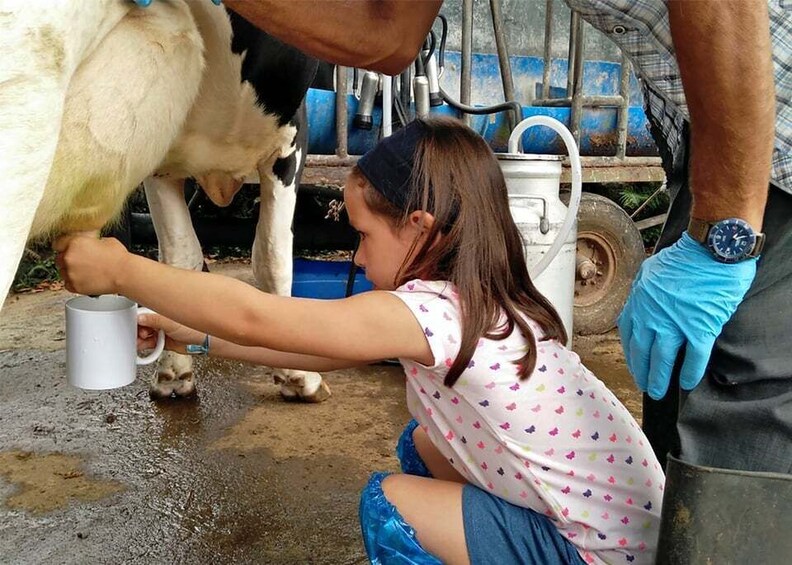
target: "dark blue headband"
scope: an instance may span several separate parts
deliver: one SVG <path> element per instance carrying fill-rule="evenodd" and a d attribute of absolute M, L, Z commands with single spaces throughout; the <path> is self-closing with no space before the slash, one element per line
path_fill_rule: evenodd
<path fill-rule="evenodd" d="M 415 163 L 417 144 L 428 134 L 428 129 L 421 121 L 416 120 L 382 140 L 372 149 L 362 156 L 357 162 L 357 166 L 372 186 L 390 202 L 402 210 L 407 210 L 409 204 L 411 183 Z"/>

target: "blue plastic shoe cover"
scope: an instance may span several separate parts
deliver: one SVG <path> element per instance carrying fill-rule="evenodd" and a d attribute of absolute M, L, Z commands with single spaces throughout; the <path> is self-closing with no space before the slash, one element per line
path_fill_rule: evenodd
<path fill-rule="evenodd" d="M 422 548 L 415 535 L 414 529 L 406 523 L 396 508 L 386 498 L 382 489 L 382 482 L 389 473 L 378 472 L 373 474 L 362 491 L 359 512 L 362 533 L 366 552 L 372 565 L 441 565 L 441 562 Z"/>
<path fill-rule="evenodd" d="M 403 431 L 397 443 L 396 452 L 403 473 L 413 475 L 432 478 L 433 477 L 418 453 L 413 440 L 413 433 L 419 424 L 414 418 L 407 425 Z"/>

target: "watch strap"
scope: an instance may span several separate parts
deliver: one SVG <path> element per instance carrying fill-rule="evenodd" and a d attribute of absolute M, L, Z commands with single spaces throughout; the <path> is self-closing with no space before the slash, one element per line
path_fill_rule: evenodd
<path fill-rule="evenodd" d="M 766 237 L 764 233 L 757 233 L 754 246 L 752 250 L 747 255 L 752 258 L 758 257 L 761 253 L 765 245 Z"/>
<path fill-rule="evenodd" d="M 691 218 L 688 225 L 688 232 L 692 238 L 707 246 L 709 233 L 714 223 L 709 222 L 702 220 Z"/>
<path fill-rule="evenodd" d="M 207 333 L 204 339 L 203 344 L 189 344 L 185 346 L 185 350 L 188 355 L 208 355 L 209 351 L 210 343 L 210 337 Z"/>

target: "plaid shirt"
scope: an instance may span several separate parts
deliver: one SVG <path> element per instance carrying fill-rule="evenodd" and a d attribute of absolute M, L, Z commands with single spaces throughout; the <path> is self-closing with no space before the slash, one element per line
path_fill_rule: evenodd
<path fill-rule="evenodd" d="M 679 149 L 683 143 L 683 126 L 689 116 L 673 46 L 665 0 L 566 0 L 568 5 L 579 12 L 582 17 L 604 33 L 622 48 L 631 60 L 643 83 L 646 109 L 649 118 L 663 134 L 671 156 L 680 157 Z M 768 0 L 775 78 L 777 109 L 775 147 L 772 164 L 771 178 L 773 183 L 788 192 L 792 193 L 792 0 Z"/>

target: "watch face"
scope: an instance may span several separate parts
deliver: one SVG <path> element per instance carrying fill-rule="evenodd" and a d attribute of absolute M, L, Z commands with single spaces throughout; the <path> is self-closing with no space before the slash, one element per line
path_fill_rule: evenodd
<path fill-rule="evenodd" d="M 725 262 L 737 262 L 748 256 L 754 246 L 756 239 L 753 229 L 744 220 L 733 218 L 719 222 L 712 227 L 709 233 L 708 242 L 710 247 L 718 258 Z"/>

